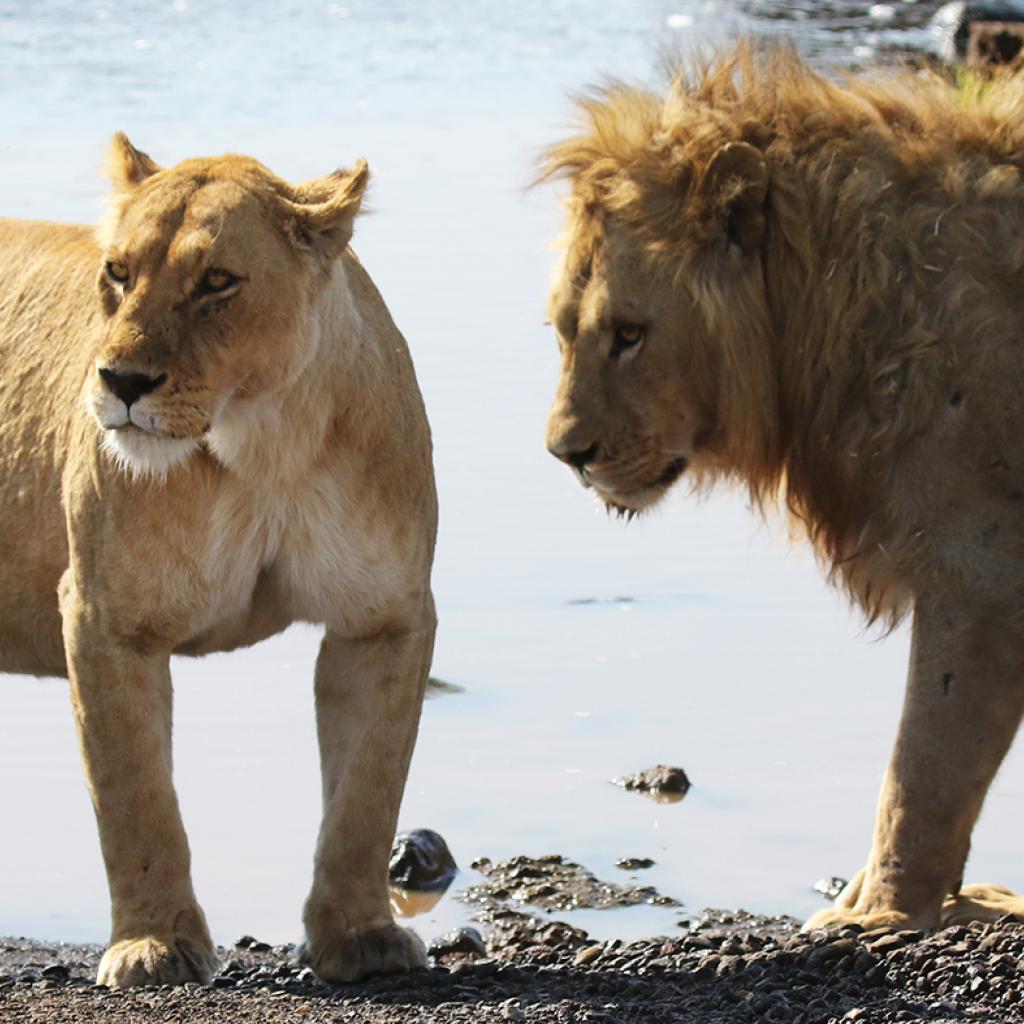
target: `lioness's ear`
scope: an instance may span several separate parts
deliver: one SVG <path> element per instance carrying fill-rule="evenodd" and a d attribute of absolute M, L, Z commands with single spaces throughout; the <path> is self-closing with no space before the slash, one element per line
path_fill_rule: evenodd
<path fill-rule="evenodd" d="M 768 184 L 768 172 L 763 154 L 750 144 L 738 142 L 726 144 L 717 151 L 701 179 L 700 191 L 715 217 L 720 218 L 729 242 L 738 246 L 743 253 L 750 253 L 758 246 L 763 235 L 765 222 L 764 209 Z"/>
<path fill-rule="evenodd" d="M 109 147 L 107 167 L 109 176 L 116 192 L 122 192 L 130 190 L 161 169 L 147 154 L 135 148 L 124 133 L 118 132 L 113 138 Z"/>
<path fill-rule="evenodd" d="M 292 220 L 292 234 L 296 243 L 311 249 L 329 260 L 342 253 L 351 239 L 354 221 L 359 211 L 369 177 L 368 163 L 361 158 L 350 170 L 339 170 L 330 175 L 306 183 L 295 190 L 299 201 L 287 203 Z"/>

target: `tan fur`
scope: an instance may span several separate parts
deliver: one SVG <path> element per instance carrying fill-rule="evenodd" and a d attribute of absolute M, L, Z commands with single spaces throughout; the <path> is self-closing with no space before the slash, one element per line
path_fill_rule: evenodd
<path fill-rule="evenodd" d="M 610 506 L 631 514 L 655 503 L 684 470 L 697 487 L 728 477 L 745 483 L 758 507 L 781 497 L 811 537 L 828 572 L 859 602 L 869 619 L 893 624 L 915 608 L 914 651 L 901 731 L 882 793 L 875 840 L 866 871 L 835 908 L 811 923 L 853 921 L 870 926 L 923 926 L 1006 910 L 1005 897 L 974 891 L 941 909 L 945 897 L 958 892 L 972 828 L 985 792 L 1021 718 L 1024 624 L 1019 609 L 1024 578 L 1024 288 L 1024 88 L 1007 77 L 965 94 L 937 77 L 905 73 L 881 80 L 825 78 L 785 50 L 759 52 L 744 44 L 731 54 L 681 73 L 664 97 L 615 84 L 583 101 L 583 132 L 550 150 L 541 178 L 566 177 L 572 183 L 565 260 L 550 301 L 564 361 L 559 391 L 549 424 L 549 444 Z M 623 346 L 641 326 L 642 343 Z"/>
<path fill-rule="evenodd" d="M 429 432 L 406 345 L 367 275 L 347 246 L 367 176 L 365 163 L 296 188 L 245 156 L 191 160 L 164 171 L 119 135 L 110 154 L 115 196 L 97 235 L 79 226 L 0 221 L 0 542 L 5 570 L 0 591 L 0 670 L 68 675 L 112 896 L 112 937 L 98 979 L 112 985 L 208 980 L 214 967 L 213 947 L 189 877 L 189 855 L 171 779 L 170 654 L 230 650 L 306 620 L 326 627 L 315 680 L 325 812 L 306 915 L 305 958 L 322 978 L 336 981 L 423 964 L 423 944 L 391 921 L 386 885 L 387 865 L 433 643 L 434 615 L 429 579 L 437 520 Z M 126 406 L 98 370 L 145 375 L 161 384 Z M 202 290 L 211 269 L 214 283 L 237 278 L 220 293 Z"/>

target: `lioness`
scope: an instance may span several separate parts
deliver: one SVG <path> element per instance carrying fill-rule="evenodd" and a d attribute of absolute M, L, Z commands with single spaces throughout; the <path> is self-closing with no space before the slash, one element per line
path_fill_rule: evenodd
<path fill-rule="evenodd" d="M 548 446 L 611 508 L 629 516 L 650 507 L 685 473 L 700 487 L 723 477 L 743 481 L 758 506 L 780 495 L 809 534 L 832 579 L 846 588 L 872 621 L 894 624 L 913 608 L 913 646 L 905 705 L 894 752 L 883 783 L 871 855 L 834 906 L 814 915 L 807 927 L 856 924 L 868 929 L 915 929 L 1024 912 L 1024 900 L 999 886 L 960 886 L 972 829 L 987 789 L 1019 725 L 1024 695 L 1024 88 L 1008 80 L 965 94 L 937 78 L 901 74 L 886 82 L 826 80 L 787 51 L 761 52 L 743 47 L 677 79 L 665 98 L 616 84 L 584 101 L 585 128 L 550 151 L 541 177 L 571 181 L 567 245 L 549 308 L 562 354 L 562 373 L 548 428 Z"/>
<path fill-rule="evenodd" d="M 188 847 L 171 778 L 171 653 L 202 654 L 252 644 L 299 620 L 326 625 L 314 676 L 324 809 L 301 956 L 329 982 L 422 965 L 423 944 L 391 919 L 386 884 L 388 856 L 416 731 L 436 624 L 429 579 L 437 520 L 429 432 L 406 345 L 368 276 L 347 246 L 368 176 L 366 163 L 293 187 L 248 157 L 197 158 L 163 170 L 119 134 L 111 148 L 112 206 L 101 227 L 0 221 L 0 546 L 0 671 L 67 676 L 112 897 L 112 934 L 97 981 L 113 986 L 209 980 L 215 968 L 214 948 L 191 884 Z"/>

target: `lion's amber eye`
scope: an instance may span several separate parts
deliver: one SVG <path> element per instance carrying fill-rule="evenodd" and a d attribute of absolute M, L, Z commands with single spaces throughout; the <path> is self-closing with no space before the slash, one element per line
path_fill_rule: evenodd
<path fill-rule="evenodd" d="M 111 260 L 106 263 L 105 269 L 107 274 L 111 279 L 119 284 L 124 284 L 128 282 L 129 276 L 129 271 L 127 266 L 122 262 L 115 260 Z"/>
<path fill-rule="evenodd" d="M 236 276 L 225 270 L 218 268 L 210 268 L 205 273 L 202 280 L 202 288 L 204 292 L 209 293 L 223 292 L 238 280 Z"/>
<path fill-rule="evenodd" d="M 615 327 L 612 351 L 612 355 L 616 357 L 628 350 L 636 347 L 644 340 L 645 330 L 642 326 L 630 324 L 620 324 Z"/>

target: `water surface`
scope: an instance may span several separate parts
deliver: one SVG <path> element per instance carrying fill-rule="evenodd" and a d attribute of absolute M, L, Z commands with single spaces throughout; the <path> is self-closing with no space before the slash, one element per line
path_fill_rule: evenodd
<path fill-rule="evenodd" d="M 566 93 L 607 74 L 654 83 L 660 56 L 747 30 L 789 36 L 816 61 L 856 65 L 920 41 L 932 4 L 892 3 L 892 17 L 869 17 L 867 4 L 595 0 L 499 5 L 432 0 L 346 3 L 0 3 L 0 211 L 9 215 L 92 221 L 106 192 L 99 170 L 107 137 L 121 128 L 159 161 L 230 150 L 252 153 L 285 176 L 302 180 L 366 154 L 374 171 L 372 214 L 357 224 L 355 244 L 410 342 L 434 429 L 442 521 L 434 579 L 441 620 L 434 672 L 465 691 L 428 702 L 401 817 L 401 827 L 431 826 L 446 836 L 458 860 L 560 852 L 613 879 L 618 856 L 651 856 L 658 864 L 641 878 L 685 902 L 680 913 L 645 909 L 575 915 L 597 935 L 665 932 L 706 904 L 806 915 L 821 903 L 810 887 L 822 875 L 854 873 L 868 850 L 876 791 L 896 723 L 908 647 L 903 630 L 880 643 L 823 583 L 807 551 L 789 546 L 784 525 L 759 526 L 740 495 L 723 493 L 701 504 L 678 493 L 657 513 L 628 527 L 609 521 L 543 449 L 543 424 L 557 374 L 556 349 L 542 312 L 560 217 L 556 189 L 524 193 L 538 147 L 562 135 L 572 116 Z M 299 627 L 252 650 L 176 664 L 176 778 L 192 846 L 197 890 L 218 941 L 249 931 L 273 942 L 295 939 L 320 811 L 311 690 L 317 631 Z M 0 820 L 5 823 L 0 882 L 0 932 L 70 940 L 106 937 L 107 900 L 96 834 L 78 763 L 64 681 L 0 679 Z M 1014 757 L 995 785 L 968 874 L 1024 887 L 1017 853 L 1022 805 L 1021 766 Z M 683 765 L 695 784 L 685 801 L 663 806 L 611 786 L 608 779 L 659 761 Z M 464 913 L 447 897 L 419 919 L 427 939 Z"/>

